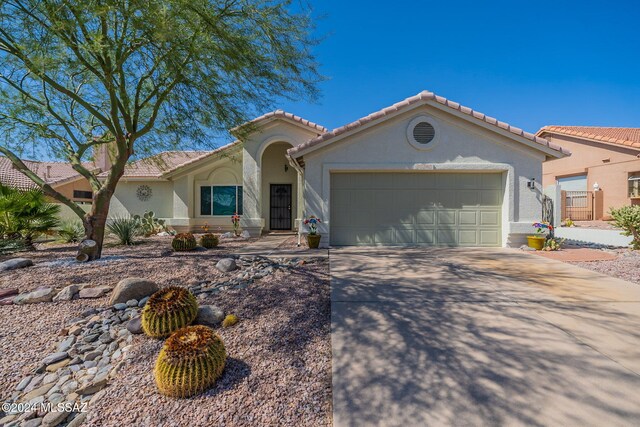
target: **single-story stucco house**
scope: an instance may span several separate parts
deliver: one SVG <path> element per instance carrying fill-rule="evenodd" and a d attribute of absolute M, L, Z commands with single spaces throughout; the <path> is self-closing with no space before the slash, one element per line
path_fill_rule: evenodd
<path fill-rule="evenodd" d="M 563 202 L 564 211 L 561 217 L 577 220 L 599 220 L 609 218 L 609 210 L 630 205 L 640 205 L 640 128 L 601 127 L 587 126 L 545 126 L 538 131 L 537 136 L 543 137 L 572 151 L 572 157 L 545 162 L 543 166 L 543 184 L 545 188 L 551 185 L 559 185 L 566 193 Z"/>
<path fill-rule="evenodd" d="M 532 223 L 541 219 L 542 190 L 542 162 L 570 155 L 569 151 L 544 139 L 426 91 L 332 131 L 295 115 L 278 110 L 254 119 L 251 123 L 251 132 L 245 139 L 208 152 L 166 152 L 129 164 L 112 201 L 111 216 L 140 214 L 149 209 L 177 230 L 199 231 L 206 224 L 212 231 L 231 227 L 230 216 L 236 212 L 242 214 L 241 227 L 255 237 L 269 230 L 297 230 L 304 216 L 315 215 L 323 220 L 318 230 L 322 235 L 321 245 L 399 245 L 519 246 L 533 230 Z"/>

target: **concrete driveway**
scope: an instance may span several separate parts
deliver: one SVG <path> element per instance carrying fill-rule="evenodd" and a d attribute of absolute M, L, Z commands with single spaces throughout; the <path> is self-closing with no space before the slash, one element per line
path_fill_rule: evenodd
<path fill-rule="evenodd" d="M 409 425 L 537 425 L 597 426 L 639 425 L 640 418 L 640 286 L 516 250 L 503 249 L 342 248 L 331 250 L 333 381 L 334 426 Z"/>

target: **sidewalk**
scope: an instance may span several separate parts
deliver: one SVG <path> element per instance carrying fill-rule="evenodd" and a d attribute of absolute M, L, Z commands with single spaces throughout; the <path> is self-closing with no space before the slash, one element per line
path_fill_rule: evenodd
<path fill-rule="evenodd" d="M 304 257 L 329 257 L 328 249 L 318 249 L 298 248 L 294 249 L 288 248 L 279 249 L 279 247 L 292 237 L 297 236 L 294 234 L 287 234 L 276 233 L 263 236 L 256 242 L 246 247 L 240 249 L 236 254 L 242 256 L 287 257 L 285 258 Z"/>

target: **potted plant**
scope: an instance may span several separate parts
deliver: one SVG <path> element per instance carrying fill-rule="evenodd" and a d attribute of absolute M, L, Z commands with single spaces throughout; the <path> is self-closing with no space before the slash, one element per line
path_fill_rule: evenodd
<path fill-rule="evenodd" d="M 233 226 L 234 235 L 237 237 L 239 236 L 239 230 L 240 220 L 240 216 L 236 213 L 234 213 L 234 214 L 231 218 Z"/>
<path fill-rule="evenodd" d="M 317 225 L 322 222 L 320 219 L 313 215 L 310 216 L 310 217 L 304 220 L 304 224 L 309 226 L 309 232 L 307 235 L 307 240 L 309 248 L 316 249 L 318 248 L 321 239 L 321 235 L 317 233 Z"/>
<path fill-rule="evenodd" d="M 545 221 L 533 223 L 533 226 L 536 230 L 535 235 L 531 236 L 527 236 L 528 246 L 537 250 L 542 250 L 544 247 L 546 239 L 546 231 L 553 231 L 553 226 L 548 222 Z"/>

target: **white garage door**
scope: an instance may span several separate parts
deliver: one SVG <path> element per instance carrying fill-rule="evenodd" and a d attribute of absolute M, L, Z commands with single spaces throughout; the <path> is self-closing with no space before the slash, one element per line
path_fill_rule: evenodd
<path fill-rule="evenodd" d="M 331 173 L 330 231 L 331 245 L 417 245 L 432 246 L 501 246 L 501 217 L 503 194 L 503 179 L 501 173 L 457 173 L 426 172 L 420 173 Z"/>

